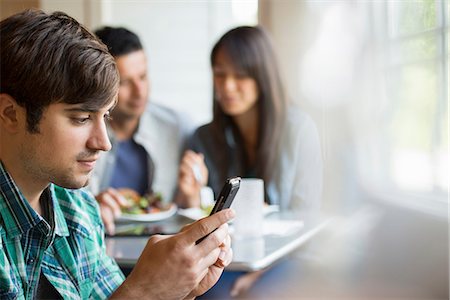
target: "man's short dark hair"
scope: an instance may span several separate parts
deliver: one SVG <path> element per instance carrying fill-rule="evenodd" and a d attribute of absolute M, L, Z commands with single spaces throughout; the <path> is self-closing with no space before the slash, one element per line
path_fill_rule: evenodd
<path fill-rule="evenodd" d="M 84 104 L 94 110 L 105 106 L 116 97 L 119 80 L 118 72 L 113 58 L 109 53 L 106 46 L 82 25 L 74 19 L 62 12 L 56 12 L 49 14 L 39 10 L 26 10 L 0 22 L 0 46 L 1 76 L 0 93 L 5 93 L 14 98 L 17 103 L 26 109 L 27 117 L 27 130 L 33 133 L 39 132 L 38 124 L 46 107 L 53 103 Z"/>
<path fill-rule="evenodd" d="M 111 27 L 107 26 L 98 29 L 94 32 L 97 36 L 108 48 L 111 54 L 115 57 L 126 55 L 135 51 L 142 50 L 143 47 L 139 38 L 136 34 L 125 28 L 121 27 Z"/>

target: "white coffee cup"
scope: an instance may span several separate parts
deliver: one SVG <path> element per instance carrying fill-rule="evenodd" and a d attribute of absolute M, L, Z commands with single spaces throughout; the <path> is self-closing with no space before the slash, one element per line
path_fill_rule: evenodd
<path fill-rule="evenodd" d="M 240 183 L 240 187 L 233 202 L 231 207 L 235 210 L 236 214 L 233 223 L 234 230 L 233 234 L 233 238 L 238 239 L 258 238 L 263 236 L 263 217 L 264 195 L 264 183 L 262 179 L 247 178 L 243 178 Z"/>

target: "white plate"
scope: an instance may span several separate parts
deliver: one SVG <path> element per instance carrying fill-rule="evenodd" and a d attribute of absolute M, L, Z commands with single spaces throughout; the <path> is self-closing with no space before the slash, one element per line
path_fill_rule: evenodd
<path fill-rule="evenodd" d="M 178 210 L 178 214 L 184 216 L 193 220 L 197 220 L 201 218 L 206 217 L 207 215 L 203 209 L 199 208 L 189 208 L 185 209 L 180 209 Z M 264 216 L 274 212 L 278 212 L 279 210 L 279 206 L 277 205 L 265 205 L 263 209 L 263 212 Z"/>
<path fill-rule="evenodd" d="M 146 214 L 125 214 L 123 213 L 115 220 L 119 222 L 128 221 L 133 221 L 150 222 L 163 220 L 169 218 L 175 214 L 177 210 L 177 206 L 174 204 L 172 204 L 169 209 L 164 211 Z"/>
<path fill-rule="evenodd" d="M 198 220 L 202 218 L 207 216 L 207 215 L 204 210 L 200 209 L 202 208 L 194 207 L 196 208 L 192 207 L 194 208 L 179 209 L 178 212 L 179 215 L 186 217 L 193 220 Z"/>

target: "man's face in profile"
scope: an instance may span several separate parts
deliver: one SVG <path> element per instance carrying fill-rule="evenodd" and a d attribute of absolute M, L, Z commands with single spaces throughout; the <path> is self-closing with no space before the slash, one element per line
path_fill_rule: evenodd
<path fill-rule="evenodd" d="M 125 55 L 119 56 L 115 58 L 117 67 L 120 75 L 120 81 L 118 103 L 113 112 L 114 118 L 123 119 L 135 119 L 140 117 L 145 110 L 148 99 L 149 89 L 149 83 L 147 71 L 147 62 L 145 54 L 143 50 L 138 50 Z"/>
<path fill-rule="evenodd" d="M 58 103 L 49 105 L 44 111 L 41 119 L 38 125 L 39 133 L 29 133 L 26 129 L 26 124 L 23 124 L 23 131 L 19 133 L 18 140 L 19 140 L 18 153 L 23 169 L 34 179 L 36 184 L 46 185 L 49 181 L 66 188 L 79 188 L 87 185 L 91 172 L 94 167 L 100 151 L 108 151 L 111 147 L 107 134 L 105 120 L 109 115 L 109 111 L 113 106 L 115 102 L 111 101 L 108 105 L 96 111 L 87 110 L 80 104 L 74 104 Z M 25 122 L 24 110 L 21 119 Z"/>

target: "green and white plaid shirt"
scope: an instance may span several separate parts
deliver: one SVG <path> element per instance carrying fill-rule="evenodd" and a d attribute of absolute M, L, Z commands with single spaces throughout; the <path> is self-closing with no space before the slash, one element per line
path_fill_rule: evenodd
<path fill-rule="evenodd" d="M 0 162 L 0 299 L 35 299 L 41 271 L 64 299 L 106 299 L 123 282 L 124 277 L 117 265 L 106 253 L 105 249 L 103 224 L 100 218 L 98 205 L 92 196 L 81 190 L 69 190 L 51 184 L 45 191 L 48 201 L 44 201 L 43 210 L 48 214 L 48 222 L 36 213 L 31 207 Z"/>

